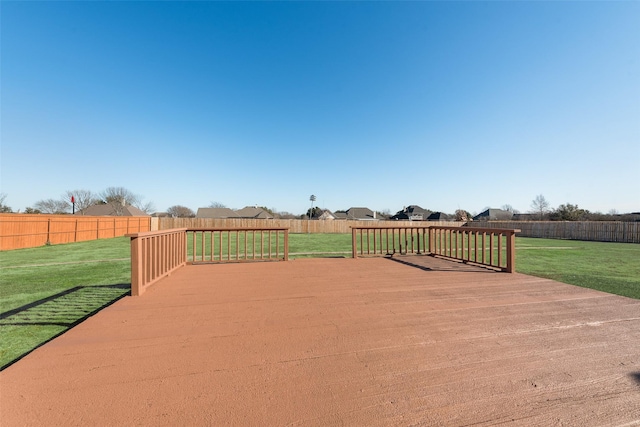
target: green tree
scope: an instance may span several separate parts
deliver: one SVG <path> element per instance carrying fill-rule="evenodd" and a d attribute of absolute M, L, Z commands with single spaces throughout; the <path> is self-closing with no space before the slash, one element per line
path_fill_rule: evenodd
<path fill-rule="evenodd" d="M 317 207 L 312 207 L 314 208 L 309 208 L 306 213 L 307 218 L 317 218 L 321 216 L 323 212 L 321 208 Z"/>
<path fill-rule="evenodd" d="M 578 205 L 574 205 L 567 203 L 559 206 L 549 215 L 551 220 L 568 221 L 576 221 L 585 220 L 589 219 L 590 213 L 589 211 L 579 208 Z"/>

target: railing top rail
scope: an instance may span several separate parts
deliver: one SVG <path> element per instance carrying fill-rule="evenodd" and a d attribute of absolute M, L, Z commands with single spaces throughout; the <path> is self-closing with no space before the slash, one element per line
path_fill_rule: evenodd
<path fill-rule="evenodd" d="M 187 231 L 187 228 L 175 228 L 173 229 L 161 230 L 136 233 L 126 234 L 125 237 L 135 238 L 153 236 L 161 235 L 170 234 L 178 232 L 183 232 Z"/>
<path fill-rule="evenodd" d="M 498 228 L 466 226 L 460 227 L 436 226 L 429 227 L 433 229 L 450 230 L 461 230 L 485 232 L 500 233 L 517 233 L 522 231 L 519 229 Z"/>
<path fill-rule="evenodd" d="M 213 227 L 211 228 L 188 228 L 185 230 L 189 232 L 198 231 L 286 231 L 290 229 L 287 227 L 240 227 L 236 228 L 218 227 Z"/>

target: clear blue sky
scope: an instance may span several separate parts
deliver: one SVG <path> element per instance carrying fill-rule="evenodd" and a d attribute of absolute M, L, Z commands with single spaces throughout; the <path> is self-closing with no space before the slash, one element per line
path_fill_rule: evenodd
<path fill-rule="evenodd" d="M 525 213 L 540 193 L 555 207 L 568 202 L 593 211 L 640 211 L 640 1 L 342 2 L 105 2 L 27 2 L 1 1 L 1 188 L 10 207 L 23 210 L 41 199 L 58 198 L 67 190 L 86 189 L 97 192 L 120 185 L 152 202 L 159 212 L 177 203 L 195 210 L 216 201 L 235 209 L 255 204 L 295 213 L 306 212 L 311 194 L 317 195 L 317 205 L 333 210 L 362 206 L 394 212 L 409 204 L 451 213 L 459 208 L 473 212 L 508 204 Z"/>

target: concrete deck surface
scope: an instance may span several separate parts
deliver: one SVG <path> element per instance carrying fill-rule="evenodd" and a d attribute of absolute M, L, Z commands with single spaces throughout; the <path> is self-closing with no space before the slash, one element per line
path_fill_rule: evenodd
<path fill-rule="evenodd" d="M 388 259 L 306 259 L 289 262 L 187 266 L 150 288 L 142 297 L 126 297 L 0 373 L 0 425 L 81 425 L 382 426 L 485 426 L 489 425 L 640 426 L 640 301 L 519 274 L 499 273 L 432 258 L 411 258 L 399 263 Z M 422 262 L 422 269 L 409 264 Z"/>

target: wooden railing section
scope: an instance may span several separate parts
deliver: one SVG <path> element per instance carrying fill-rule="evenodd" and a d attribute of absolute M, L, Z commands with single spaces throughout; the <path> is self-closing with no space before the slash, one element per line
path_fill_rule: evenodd
<path fill-rule="evenodd" d="M 352 252 L 353 258 L 366 255 L 385 255 L 389 256 L 395 254 L 424 254 L 428 253 L 427 243 L 429 226 L 423 227 L 352 227 Z"/>
<path fill-rule="evenodd" d="M 187 261 L 186 254 L 186 229 L 174 229 L 160 231 L 131 234 L 126 235 L 131 238 L 131 296 L 139 296 L 151 285 L 162 278 L 167 276 L 177 269 L 185 265 Z"/>
<path fill-rule="evenodd" d="M 352 254 L 354 259 L 359 256 L 376 255 L 412 254 L 437 256 L 490 267 L 511 273 L 515 272 L 515 234 L 520 230 L 485 228 L 461 227 L 424 226 L 424 227 L 352 227 Z"/>
<path fill-rule="evenodd" d="M 520 231 L 516 229 L 505 229 L 462 227 L 431 227 L 429 231 L 429 253 L 432 255 L 495 268 L 511 273 L 515 273 L 515 234 Z"/>
<path fill-rule="evenodd" d="M 244 262 L 288 260 L 289 246 L 289 228 L 203 228 L 201 229 L 187 229 L 187 236 L 188 263 Z"/>

